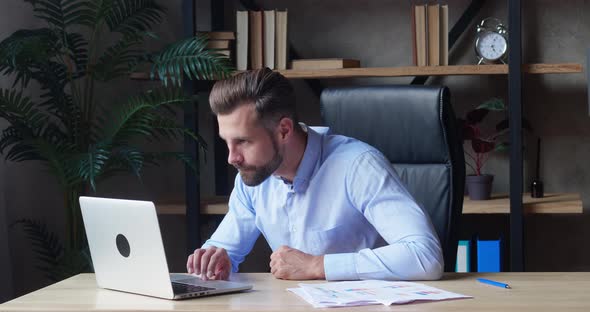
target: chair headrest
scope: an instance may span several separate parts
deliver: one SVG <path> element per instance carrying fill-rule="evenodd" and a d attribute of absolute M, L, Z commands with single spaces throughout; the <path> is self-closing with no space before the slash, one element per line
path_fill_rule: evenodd
<path fill-rule="evenodd" d="M 323 122 L 331 128 L 332 133 L 353 137 L 372 145 L 382 152 L 393 163 L 449 163 L 448 141 L 445 124 L 449 122 L 455 122 L 453 115 L 446 112 L 450 109 L 449 100 L 450 96 L 447 87 L 429 86 L 385 85 L 383 86 L 364 86 L 329 88 L 323 91 L 320 98 Z"/>

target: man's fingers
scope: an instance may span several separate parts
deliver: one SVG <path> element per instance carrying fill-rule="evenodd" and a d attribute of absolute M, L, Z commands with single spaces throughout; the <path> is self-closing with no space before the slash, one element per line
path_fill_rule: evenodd
<path fill-rule="evenodd" d="M 277 259 L 272 259 L 269 264 L 270 267 L 272 268 L 277 266 Z"/>
<path fill-rule="evenodd" d="M 272 261 L 273 260 L 277 258 L 280 257 L 280 254 L 290 249 L 290 247 L 283 245 L 282 245 L 272 253 L 270 257 Z"/>
<path fill-rule="evenodd" d="M 210 258 L 209 264 L 208 264 L 206 272 L 203 273 L 206 274 L 208 278 L 213 278 L 216 274 L 216 269 L 221 265 L 219 264 L 223 265 L 222 261 L 226 260 L 226 253 L 224 249 L 222 248 L 217 248 Z"/>
<path fill-rule="evenodd" d="M 203 254 L 205 250 L 201 249 L 196 249 L 192 256 L 192 268 L 193 272 L 191 273 L 194 273 L 198 275 L 200 274 L 200 266 L 202 254 Z"/>
<path fill-rule="evenodd" d="M 188 273 L 191 274 L 194 272 L 193 263 L 194 254 L 190 254 L 192 255 L 189 255 L 187 260 L 186 267 Z"/>
<path fill-rule="evenodd" d="M 230 271 L 231 265 L 229 258 L 225 249 L 212 246 L 206 249 L 196 249 L 193 254 L 189 255 L 186 264 L 188 273 L 193 274 L 200 275 L 203 280 L 212 279 L 228 279 Z"/>
<path fill-rule="evenodd" d="M 208 275 L 208 267 L 211 259 L 210 259 L 216 249 L 215 247 L 211 247 L 206 250 L 205 251 L 201 257 L 200 272 L 201 277 L 204 281 L 208 279 L 207 273 Z"/>
<path fill-rule="evenodd" d="M 214 274 L 215 274 L 215 279 L 218 280 L 227 280 L 229 277 L 229 269 L 227 266 L 220 263 L 219 263 Z"/>

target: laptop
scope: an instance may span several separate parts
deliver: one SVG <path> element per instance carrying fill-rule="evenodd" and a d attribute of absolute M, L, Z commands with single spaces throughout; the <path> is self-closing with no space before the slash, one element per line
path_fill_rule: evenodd
<path fill-rule="evenodd" d="M 252 285 L 228 281 L 204 281 L 195 275 L 185 274 L 170 274 L 168 268 L 155 207 L 152 202 L 146 201 L 129 200 L 89 197 L 80 197 L 80 205 L 98 286 L 104 288 L 132 293 L 168 299 L 181 299 L 233 292 L 251 289 Z"/>

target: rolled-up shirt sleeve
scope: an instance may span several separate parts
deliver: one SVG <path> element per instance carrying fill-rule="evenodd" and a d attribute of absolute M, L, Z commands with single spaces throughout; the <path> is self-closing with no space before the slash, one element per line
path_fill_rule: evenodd
<path fill-rule="evenodd" d="M 232 271 L 237 273 L 239 264 L 243 262 L 246 256 L 252 249 L 260 233 L 255 224 L 255 212 L 245 191 L 245 186 L 238 174 L 235 180 L 235 186 L 230 196 L 229 203 L 229 210 L 211 237 L 205 242 L 201 248 L 205 248 L 212 246 L 226 249 L 232 264 Z"/>
<path fill-rule="evenodd" d="M 442 250 L 437 235 L 428 215 L 414 200 L 402 184 L 397 174 L 385 157 L 376 151 L 367 151 L 357 158 L 346 176 L 346 191 L 350 201 L 374 227 L 386 242 L 386 246 L 373 249 L 366 248 L 354 253 L 326 254 L 324 260 L 326 279 L 332 280 L 382 279 L 391 280 L 435 280 L 442 276 L 444 265 Z"/>

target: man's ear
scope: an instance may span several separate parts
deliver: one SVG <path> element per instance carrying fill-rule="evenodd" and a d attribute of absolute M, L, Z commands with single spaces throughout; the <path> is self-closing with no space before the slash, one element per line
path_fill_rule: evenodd
<path fill-rule="evenodd" d="M 289 138 L 293 133 L 294 131 L 294 127 L 293 120 L 289 118 L 285 117 L 284 117 L 279 121 L 278 128 L 279 140 L 285 140 Z"/>

